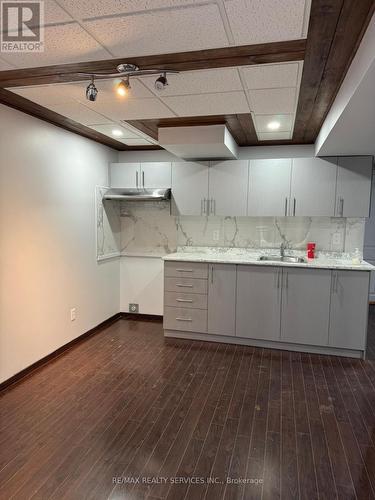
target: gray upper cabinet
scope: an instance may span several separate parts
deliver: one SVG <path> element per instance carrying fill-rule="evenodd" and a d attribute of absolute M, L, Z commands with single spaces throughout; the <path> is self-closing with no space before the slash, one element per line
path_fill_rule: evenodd
<path fill-rule="evenodd" d="M 270 340 L 280 340 L 281 287 L 282 269 L 275 267 L 262 267 L 243 265 L 237 267 L 236 316 L 236 337 Z"/>
<path fill-rule="evenodd" d="M 369 273 L 357 271 L 340 271 L 332 271 L 332 282 L 331 305 L 330 320 L 329 345 L 334 347 L 361 350 L 365 350 L 366 346 L 366 342 L 369 282 Z"/>
<path fill-rule="evenodd" d="M 290 191 L 290 184 L 292 159 L 260 159 L 250 161 L 249 176 L 248 207 L 248 216 L 284 216 L 288 214 Z"/>
<path fill-rule="evenodd" d="M 171 187 L 171 162 L 149 162 L 141 163 L 135 162 L 133 163 L 114 163 L 110 164 L 110 183 L 111 187 L 120 188 L 167 188 Z"/>
<path fill-rule="evenodd" d="M 148 188 L 171 188 L 171 162 L 148 162 L 146 163 L 141 163 L 140 168 L 140 177 L 141 187 Z"/>
<path fill-rule="evenodd" d="M 208 295 L 208 333 L 219 335 L 235 336 L 236 297 L 236 265 L 220 264 L 209 264 Z"/>
<path fill-rule="evenodd" d="M 208 201 L 208 182 L 209 170 L 207 162 L 174 162 L 172 165 L 172 181 L 173 211 L 178 215 L 207 215 Z"/>
<path fill-rule="evenodd" d="M 329 314 L 331 283 L 331 271 L 318 269 L 308 270 L 300 268 L 283 268 L 283 277 L 282 307 L 281 318 L 281 340 L 288 342 L 324 346 L 328 345 Z"/>
<path fill-rule="evenodd" d="M 293 159 L 289 215 L 294 216 L 334 216 L 335 210 L 336 177 L 337 171 L 337 157 L 330 158 L 303 158 Z"/>
<path fill-rule="evenodd" d="M 109 172 L 110 182 L 110 186 L 116 188 L 136 188 L 140 187 L 140 163 L 111 163 Z"/>
<path fill-rule="evenodd" d="M 248 160 L 229 160 L 231 161 L 211 162 L 209 170 L 209 215 L 228 216 L 247 216 L 247 210 L 248 176 Z"/>
<path fill-rule="evenodd" d="M 370 199 L 372 172 L 372 157 L 368 156 L 354 156 L 352 157 L 338 157 L 338 164 L 337 181 L 336 204 L 335 216 L 339 217 L 368 217 L 370 209 Z"/>

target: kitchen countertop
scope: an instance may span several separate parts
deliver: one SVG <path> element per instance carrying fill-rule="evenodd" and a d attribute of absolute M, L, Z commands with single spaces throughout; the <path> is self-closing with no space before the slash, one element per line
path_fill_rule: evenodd
<path fill-rule="evenodd" d="M 271 249 L 263 250 L 239 248 L 205 247 L 179 247 L 177 252 L 163 256 L 163 260 L 168 261 L 177 261 L 196 262 L 219 263 L 238 264 L 264 266 L 297 267 L 301 268 L 334 269 L 364 271 L 374 271 L 375 267 L 364 261 L 359 264 L 353 264 L 350 255 L 346 254 L 327 253 L 317 252 L 317 257 L 304 263 L 295 263 L 275 261 L 259 261 L 260 255 L 279 255 L 279 249 Z M 299 251 L 292 251 L 286 250 L 285 255 L 301 256 L 306 257 L 305 252 Z"/>

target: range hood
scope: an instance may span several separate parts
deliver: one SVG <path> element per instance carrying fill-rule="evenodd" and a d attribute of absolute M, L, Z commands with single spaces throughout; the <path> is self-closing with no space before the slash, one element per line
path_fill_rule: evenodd
<path fill-rule="evenodd" d="M 141 189 L 135 188 L 110 188 L 104 193 L 103 198 L 105 200 L 140 201 L 157 201 L 170 200 L 171 196 L 171 188 L 156 188 L 158 189 L 146 188 Z"/>
<path fill-rule="evenodd" d="M 207 125 L 172 127 L 159 127 L 158 132 L 158 141 L 161 147 L 182 159 L 187 160 L 201 160 L 210 159 L 214 160 L 229 159 L 236 159 L 238 156 L 238 146 L 228 129 L 223 123 L 216 125 Z"/>

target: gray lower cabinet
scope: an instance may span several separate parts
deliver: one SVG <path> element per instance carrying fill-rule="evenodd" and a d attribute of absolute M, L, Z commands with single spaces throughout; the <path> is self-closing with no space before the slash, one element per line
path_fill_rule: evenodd
<path fill-rule="evenodd" d="M 319 269 L 309 270 L 298 268 L 283 268 L 283 283 L 281 317 L 281 341 L 311 345 L 328 346 L 329 316 L 331 285 L 331 271 Z"/>
<path fill-rule="evenodd" d="M 235 336 L 236 301 L 236 265 L 226 264 L 209 264 L 208 291 L 208 333 L 219 335 Z"/>
<path fill-rule="evenodd" d="M 366 341 L 368 310 L 369 273 L 352 271 L 340 271 L 332 271 L 332 288 L 331 301 L 330 322 L 329 345 L 333 347 L 362 350 L 366 348 Z"/>
<path fill-rule="evenodd" d="M 236 336 L 240 337 L 257 339 L 272 340 L 280 340 L 281 292 L 282 268 L 273 267 L 259 267 L 253 266 L 241 265 L 237 267 L 236 316 Z"/>

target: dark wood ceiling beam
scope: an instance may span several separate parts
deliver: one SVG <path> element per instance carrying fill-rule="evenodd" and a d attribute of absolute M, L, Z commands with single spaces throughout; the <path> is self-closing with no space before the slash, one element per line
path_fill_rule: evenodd
<path fill-rule="evenodd" d="M 0 89 L 0 103 L 57 126 L 64 129 L 120 151 L 133 150 L 162 149 L 158 146 L 128 146 L 96 131 L 35 103 L 5 89 Z"/>
<path fill-rule="evenodd" d="M 125 61 L 135 64 L 144 69 L 156 68 L 161 69 L 167 68 L 182 71 L 239 66 L 300 60 L 304 59 L 306 39 L 279 42 L 239 46 L 204 50 L 137 57 L 125 57 L 116 59 L 76 63 L 6 71 L 0 72 L 0 87 L 4 88 L 18 86 L 24 86 L 79 81 L 83 79 L 78 73 L 85 73 L 116 72 L 117 65 Z"/>
<path fill-rule="evenodd" d="M 304 65 L 293 137 L 294 142 L 314 142 L 326 116 L 335 98 L 374 12 L 375 4 L 374 0 L 362 0 L 358 1 L 348 0 L 313 0 L 311 10 Z"/>

